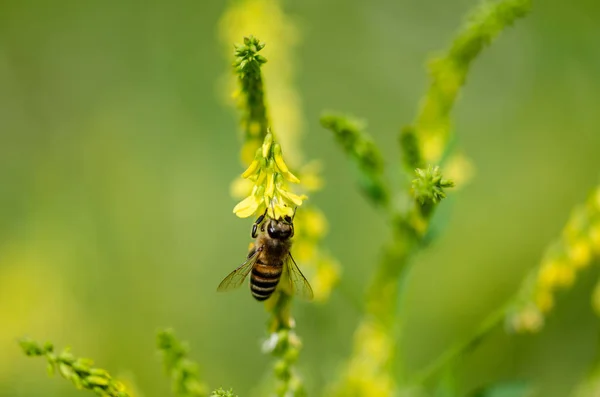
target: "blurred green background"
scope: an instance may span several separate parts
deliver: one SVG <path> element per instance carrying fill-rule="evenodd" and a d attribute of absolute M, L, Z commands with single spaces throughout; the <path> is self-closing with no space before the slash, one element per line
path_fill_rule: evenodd
<path fill-rule="evenodd" d="M 94 358 L 97 364 L 139 390 L 135 396 L 165 396 L 169 388 L 154 347 L 156 329 L 169 325 L 192 344 L 192 356 L 201 363 L 203 378 L 213 387 L 231 387 L 246 397 L 270 370 L 270 359 L 259 352 L 268 315 L 246 290 L 220 296 L 214 290 L 222 278 L 245 258 L 251 221 L 238 219 L 230 212 L 235 202 L 229 195 L 229 183 L 240 172 L 238 114 L 223 103 L 223 86 L 218 83 L 229 67 L 228 48 L 219 41 L 216 27 L 228 4 L 219 1 L 91 2 L 60 0 L 51 2 L 10 0 L 0 3 L 0 396 L 74 396 L 80 394 L 66 381 L 46 378 L 43 362 L 24 358 L 14 340 L 23 335 L 72 346 L 75 354 Z M 415 258 L 401 309 L 405 318 L 404 355 L 411 372 L 423 367 L 514 293 L 526 272 L 538 263 L 546 245 L 559 234 L 571 210 L 598 181 L 600 138 L 600 31 L 597 24 L 598 1 L 535 1 L 532 14 L 504 33 L 476 62 L 455 112 L 456 146 L 475 162 L 475 179 L 445 202 L 434 220 L 439 239 Z M 351 350 L 352 334 L 361 313 L 357 308 L 387 232 L 384 222 L 356 191 L 354 170 L 317 120 L 322 110 L 331 108 L 349 112 L 369 120 L 369 129 L 393 168 L 398 160 L 397 134 L 401 126 L 411 121 L 426 85 L 425 59 L 448 44 L 474 0 L 328 1 L 284 2 L 284 10 L 300 27 L 302 42 L 297 51 L 297 88 L 302 97 L 306 132 L 301 143 L 308 158 L 324 159 L 326 187 L 310 199 L 324 210 L 331 227 L 325 244 L 343 266 L 341 285 L 325 305 L 296 303 L 298 330 L 305 344 L 299 365 L 312 396 L 332 379 Z M 465 391 L 497 380 L 515 378 L 533 380 L 540 396 L 566 396 L 596 356 L 598 323 L 590 307 L 590 292 L 598 273 L 590 268 L 562 298 L 541 335 L 508 337 L 500 329 L 460 365 Z"/>

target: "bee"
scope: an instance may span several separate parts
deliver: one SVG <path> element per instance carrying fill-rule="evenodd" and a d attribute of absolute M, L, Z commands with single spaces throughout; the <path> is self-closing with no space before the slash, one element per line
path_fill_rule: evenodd
<path fill-rule="evenodd" d="M 251 235 L 256 240 L 249 252 L 246 261 L 233 271 L 219 284 L 217 291 L 221 292 L 231 290 L 239 287 L 251 272 L 250 287 L 252 296 L 259 301 L 264 301 L 270 297 L 282 280 L 283 287 L 299 296 L 309 300 L 314 296 L 310 285 L 299 269 L 290 252 L 294 232 L 293 217 L 286 216 L 282 219 L 275 219 L 268 217 L 266 211 L 256 221 L 253 225 Z"/>

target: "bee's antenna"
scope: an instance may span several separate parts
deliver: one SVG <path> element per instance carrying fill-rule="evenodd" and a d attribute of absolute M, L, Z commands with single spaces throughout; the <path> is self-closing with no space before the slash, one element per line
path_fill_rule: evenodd
<path fill-rule="evenodd" d="M 295 206 L 294 209 L 292 217 L 291 218 L 292 223 L 293 221 L 296 213 L 297 207 L 297 206 Z"/>

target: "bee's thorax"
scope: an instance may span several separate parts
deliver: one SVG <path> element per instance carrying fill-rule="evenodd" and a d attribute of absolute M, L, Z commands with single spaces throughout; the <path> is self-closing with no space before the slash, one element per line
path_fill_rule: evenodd
<path fill-rule="evenodd" d="M 288 254 L 290 250 L 291 246 L 291 240 L 287 239 L 283 240 L 270 238 L 268 235 L 262 234 L 257 239 L 257 246 L 263 247 L 260 254 L 264 261 L 268 264 L 276 262 L 282 262 Z"/>

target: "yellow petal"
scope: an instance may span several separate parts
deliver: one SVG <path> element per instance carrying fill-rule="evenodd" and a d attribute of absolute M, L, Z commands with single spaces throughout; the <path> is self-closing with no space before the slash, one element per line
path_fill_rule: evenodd
<path fill-rule="evenodd" d="M 289 170 L 283 159 L 280 145 L 276 143 L 276 144 L 273 145 L 273 151 L 275 163 L 281 172 L 284 174 L 289 172 Z"/>
<path fill-rule="evenodd" d="M 260 163 L 259 162 L 257 159 L 254 159 L 250 165 L 244 172 L 242 175 L 243 178 L 247 178 L 254 174 L 259 168 Z"/>
<path fill-rule="evenodd" d="M 297 195 L 288 191 L 281 189 L 279 191 L 282 196 L 298 206 L 302 206 L 303 200 L 307 199 L 307 195 Z"/>
<path fill-rule="evenodd" d="M 282 213 L 280 209 L 280 208 L 279 204 L 278 206 L 275 206 L 273 210 L 274 212 L 273 219 L 278 219 L 282 218 Z"/>
<path fill-rule="evenodd" d="M 262 148 L 262 153 L 264 158 L 268 158 L 272 143 L 273 143 L 273 135 L 269 132 L 265 137 L 264 142 Z"/>
<path fill-rule="evenodd" d="M 289 181 L 293 183 L 299 183 L 300 181 L 297 177 L 290 172 L 289 171 L 285 173 L 284 174 L 284 175 L 288 181 Z"/>
<path fill-rule="evenodd" d="M 274 192 L 275 186 L 275 174 L 271 171 L 267 171 L 267 176 L 265 192 L 265 196 L 270 197 L 272 197 Z"/>
<path fill-rule="evenodd" d="M 278 204 L 274 205 L 275 219 L 279 219 L 284 217 L 286 216 L 290 216 L 290 218 L 293 214 L 293 210 L 292 208 L 282 204 Z"/>
<path fill-rule="evenodd" d="M 240 202 L 234 207 L 233 211 L 236 215 L 241 218 L 245 218 L 253 215 L 256 211 L 258 209 L 259 203 L 255 195 L 251 195 Z"/>
<path fill-rule="evenodd" d="M 265 179 L 267 175 L 267 171 L 263 169 L 261 169 L 256 180 L 255 185 L 258 186 L 262 186 L 264 183 Z"/>

